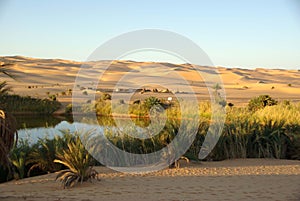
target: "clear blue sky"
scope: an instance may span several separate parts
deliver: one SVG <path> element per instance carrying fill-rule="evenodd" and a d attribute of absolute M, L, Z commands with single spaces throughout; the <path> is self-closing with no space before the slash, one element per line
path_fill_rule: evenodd
<path fill-rule="evenodd" d="M 200 46 L 209 56 L 215 65 L 235 67 L 253 68 L 257 67 L 299 69 L 300 65 L 300 0 L 213 0 L 207 1 L 195 0 L 191 1 L 173 0 L 156 0 L 148 1 L 136 0 L 118 1 L 114 0 L 108 1 L 89 1 L 55 0 L 40 1 L 34 0 L 0 0 L 0 25 L 1 29 L 0 46 L 0 55 L 19 55 L 46 58 L 57 58 L 77 60 L 84 60 L 101 44 L 119 34 L 139 29 L 152 28 L 169 30 L 188 37 Z"/>

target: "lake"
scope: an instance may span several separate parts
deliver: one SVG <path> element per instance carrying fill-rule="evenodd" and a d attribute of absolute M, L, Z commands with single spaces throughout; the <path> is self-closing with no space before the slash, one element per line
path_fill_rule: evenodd
<path fill-rule="evenodd" d="M 103 132 L 102 128 L 107 127 L 115 127 L 117 122 L 111 117 L 97 117 L 97 121 L 94 119 L 83 116 L 80 122 L 74 122 L 72 117 L 67 117 L 47 115 L 15 115 L 17 122 L 18 134 L 20 139 L 28 139 L 30 144 L 35 143 L 39 138 L 43 138 L 47 137 L 51 138 L 55 135 L 62 135 L 61 131 L 66 130 L 73 132 L 77 130 L 85 130 L 100 129 L 99 132 Z M 134 124 L 142 128 L 146 128 L 150 123 L 150 119 L 142 119 L 134 118 L 132 120 Z M 118 119 L 117 121 L 123 125 L 128 124 L 129 119 Z"/>

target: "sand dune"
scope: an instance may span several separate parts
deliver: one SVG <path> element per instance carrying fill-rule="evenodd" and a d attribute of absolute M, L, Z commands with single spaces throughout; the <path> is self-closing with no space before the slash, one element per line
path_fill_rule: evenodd
<path fill-rule="evenodd" d="M 191 86 L 201 100 L 209 100 L 209 95 L 203 77 L 213 80 L 215 73 L 212 67 L 202 66 L 196 66 L 199 70 L 200 74 L 194 72 L 192 64 L 177 64 L 150 62 L 120 61 L 93 61 L 84 63 L 80 62 L 57 59 L 39 59 L 16 56 L 10 57 L 0 57 L 0 63 L 13 64 L 8 67 L 11 73 L 15 75 L 18 80 L 14 80 L 0 75 L 1 80 L 7 80 L 9 85 L 13 87 L 14 93 L 18 94 L 42 97 L 47 97 L 47 93 L 57 93 L 58 95 L 74 87 L 74 82 L 77 76 L 86 79 L 86 84 L 92 88 L 109 89 L 113 90 L 120 79 L 125 76 L 128 76 L 121 87 L 126 88 L 136 87 L 137 83 L 143 84 L 143 81 L 151 79 L 159 83 L 153 83 L 157 88 L 157 84 L 163 85 L 167 84 L 171 91 L 185 91 L 187 86 Z M 226 91 L 227 101 L 239 105 L 245 104 L 253 97 L 262 94 L 268 94 L 279 100 L 288 99 L 294 101 L 300 101 L 300 70 L 267 69 L 259 68 L 253 70 L 237 68 L 232 68 L 216 67 L 222 79 Z M 90 78 L 99 76 L 101 72 L 103 75 L 98 85 L 95 83 L 89 83 Z M 90 72 L 85 75 L 76 75 L 83 64 Z M 173 76 L 176 75 L 181 76 L 187 81 L 186 83 Z M 63 101 L 71 98 L 64 96 L 57 97 Z M 139 86 L 151 88 L 151 83 L 144 86 Z M 103 73 L 107 65 L 109 68 Z"/>

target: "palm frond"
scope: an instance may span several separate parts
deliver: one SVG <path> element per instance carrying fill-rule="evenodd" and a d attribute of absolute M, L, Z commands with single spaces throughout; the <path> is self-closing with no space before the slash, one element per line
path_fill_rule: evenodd
<path fill-rule="evenodd" d="M 61 164 L 65 166 L 70 169 L 60 171 L 55 179 L 58 180 L 62 183 L 64 188 L 67 187 L 71 187 L 73 186 L 80 181 L 82 182 L 85 181 L 92 179 L 98 179 L 98 173 L 93 169 L 90 166 L 92 159 L 82 143 L 79 136 L 75 136 L 75 138 L 71 138 L 67 144 L 66 148 L 60 153 L 56 155 L 58 159 L 55 159 L 54 162 L 57 163 Z"/>

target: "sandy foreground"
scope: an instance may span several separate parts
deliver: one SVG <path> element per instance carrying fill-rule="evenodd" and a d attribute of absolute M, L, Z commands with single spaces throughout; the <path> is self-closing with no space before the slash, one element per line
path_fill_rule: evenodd
<path fill-rule="evenodd" d="M 153 173 L 141 175 L 133 175 L 116 172 L 104 167 L 95 167 L 100 174 L 101 181 L 89 182 L 81 184 L 69 189 L 63 189 L 60 184 L 54 181 L 56 173 L 19 180 L 0 184 L 0 201 L 6 201 L 21 200 L 44 201 L 48 200 L 55 201 L 69 201 L 74 200 L 81 201 L 104 200 L 129 200 L 134 201 L 161 200 L 175 201 L 204 200 L 255 200 L 278 201 L 295 201 L 300 200 L 300 161 L 277 160 L 265 159 L 239 159 L 237 160 L 229 160 L 218 162 L 204 162 L 198 163 L 192 162 L 179 169 L 167 169 Z"/>

